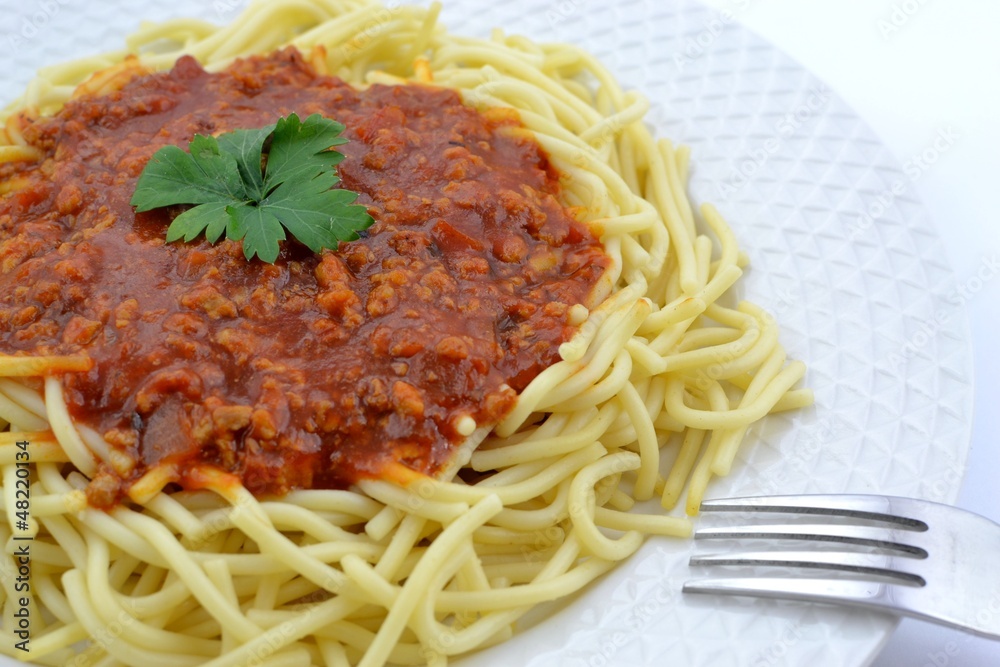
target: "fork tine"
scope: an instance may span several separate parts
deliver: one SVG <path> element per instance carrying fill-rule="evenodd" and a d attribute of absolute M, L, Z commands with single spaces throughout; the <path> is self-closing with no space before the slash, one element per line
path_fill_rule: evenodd
<path fill-rule="evenodd" d="M 760 577 L 747 577 L 743 578 L 706 578 L 685 583 L 682 589 L 684 593 L 724 594 L 825 602 L 841 604 L 845 603 L 866 606 L 888 606 L 885 601 L 893 598 L 892 591 L 898 587 L 896 585 L 870 581 L 836 580 L 816 578 Z"/>
<path fill-rule="evenodd" d="M 875 547 L 894 550 L 918 558 L 927 558 L 927 551 L 920 547 L 900 542 L 895 530 L 878 527 L 860 526 L 805 524 L 783 524 L 781 525 L 763 525 L 705 528 L 697 530 L 694 534 L 694 539 L 788 539 L 821 541 Z"/>
<path fill-rule="evenodd" d="M 916 501 L 912 499 L 882 496 L 839 494 L 806 494 L 728 498 L 703 501 L 700 508 L 703 512 L 737 511 L 744 512 L 775 512 L 850 517 L 891 523 L 914 531 L 926 531 L 928 527 L 926 522 L 906 516 L 913 514 L 920 515 L 920 505 L 927 505 L 927 501 Z"/>
<path fill-rule="evenodd" d="M 938 604 L 931 608 L 915 603 L 910 593 L 917 590 L 911 587 L 879 582 L 866 581 L 779 577 L 766 578 L 754 577 L 739 578 L 706 578 L 685 583 L 682 589 L 683 593 L 719 594 L 805 601 L 869 608 L 930 621 L 971 632 L 978 635 L 1000 640 L 1000 630 L 992 615 L 982 619 L 983 613 L 963 610 L 965 603 L 960 602 L 958 609 L 950 608 L 942 613 Z"/>
<path fill-rule="evenodd" d="M 951 506 L 915 499 L 879 496 L 806 495 L 724 499 L 705 501 L 703 511 L 741 512 L 749 525 L 702 529 L 695 533 L 695 539 L 817 540 L 828 545 L 816 553 L 793 550 L 779 543 L 770 554 L 757 547 L 744 553 L 696 556 L 690 561 L 696 565 L 774 565 L 847 571 L 847 575 L 827 578 L 805 578 L 797 574 L 782 576 L 721 577 L 694 580 L 683 585 L 684 592 L 740 595 L 853 605 L 919 618 L 965 630 L 981 636 L 1000 640 L 1000 571 L 996 567 L 996 554 L 1000 552 L 1000 525 L 985 517 Z M 754 524 L 758 513 L 797 513 L 802 518 L 821 516 L 877 521 L 880 525 L 859 525 L 853 521 L 832 521 L 822 525 L 808 525 L 783 516 L 784 526 L 774 516 Z M 891 553 L 862 553 L 838 545 L 860 545 L 892 549 Z M 852 576 L 852 572 L 880 577 Z"/>
<path fill-rule="evenodd" d="M 692 556 L 689 562 L 689 566 L 772 566 L 814 568 L 888 577 L 907 583 L 922 586 L 926 584 L 924 578 L 917 574 L 898 569 L 899 561 L 890 556 L 847 552 L 813 551 L 752 551 L 727 554 L 715 554 Z"/>

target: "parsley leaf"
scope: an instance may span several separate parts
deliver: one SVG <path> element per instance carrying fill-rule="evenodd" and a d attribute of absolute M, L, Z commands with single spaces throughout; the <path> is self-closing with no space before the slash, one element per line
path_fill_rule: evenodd
<path fill-rule="evenodd" d="M 314 114 L 301 123 L 295 113 L 277 122 L 267 162 L 267 171 L 264 188 L 269 192 L 282 183 L 291 181 L 296 182 L 310 178 L 317 172 L 327 172 L 342 161 L 344 155 L 335 151 L 327 151 L 328 148 L 346 143 L 347 139 L 340 136 L 344 129 L 343 125 L 335 121 Z"/>
<path fill-rule="evenodd" d="M 247 130 L 238 130 L 220 135 L 218 139 L 221 148 L 235 157 L 247 194 L 252 199 L 259 200 L 264 197 L 261 163 L 263 146 L 267 138 L 274 132 L 275 124 L 263 128 Z"/>
<path fill-rule="evenodd" d="M 373 221 L 363 206 L 353 204 L 358 195 L 347 190 L 334 188 L 340 181 L 335 169 L 345 156 L 330 148 L 346 143 L 343 125 L 314 113 L 303 122 L 295 113 L 261 129 L 241 129 L 215 137 L 198 135 L 190 142 L 188 153 L 176 146 L 167 146 L 155 152 L 138 180 L 131 202 L 138 212 L 174 205 L 195 205 L 174 218 L 167 231 L 167 241 L 191 241 L 203 234 L 213 244 L 224 234 L 231 240 L 242 240 L 245 258 L 257 257 L 271 264 L 277 259 L 287 232 L 315 252 L 336 247 L 340 241 L 357 239 L 357 231 L 368 228 Z"/>

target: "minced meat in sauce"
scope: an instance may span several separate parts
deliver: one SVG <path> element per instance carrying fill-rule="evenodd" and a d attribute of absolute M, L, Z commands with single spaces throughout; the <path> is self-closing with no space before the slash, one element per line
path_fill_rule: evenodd
<path fill-rule="evenodd" d="M 515 113 L 480 113 L 463 105 L 457 92 L 424 85 L 375 86 L 359 91 L 335 77 L 318 75 L 296 50 L 239 61 L 221 73 L 208 74 L 190 57 L 181 58 L 170 72 L 138 77 L 116 93 L 72 100 L 54 117 L 29 124 L 24 136 L 46 156 L 38 163 L 11 163 L 0 167 L 0 179 L 18 179 L 18 190 L 0 199 L 0 352 L 11 354 L 86 354 L 95 362 L 91 371 L 60 376 L 71 414 L 135 463 L 130 470 L 103 464 L 87 495 L 94 506 L 111 507 L 140 475 L 165 461 L 176 467 L 175 482 L 185 487 L 185 467 L 207 464 L 234 474 L 255 494 L 280 494 L 295 488 L 344 488 L 361 478 L 376 478 L 391 459 L 427 475 L 440 471 L 463 440 L 455 425 L 464 414 L 487 426 L 503 418 L 527 383 L 557 359 L 557 346 L 572 334 L 567 310 L 587 297 L 610 263 L 599 242 L 558 203 L 558 175 L 537 143 L 509 129 L 520 125 Z M 289 240 L 275 265 L 244 259 L 240 242 L 165 243 L 165 229 L 182 208 L 136 214 L 129 203 L 137 179 L 152 153 L 167 144 L 186 146 L 193 136 L 263 126 L 291 113 L 322 114 L 346 125 L 345 159 L 338 168 L 345 188 L 358 192 L 376 222 L 360 239 L 317 255 Z"/>

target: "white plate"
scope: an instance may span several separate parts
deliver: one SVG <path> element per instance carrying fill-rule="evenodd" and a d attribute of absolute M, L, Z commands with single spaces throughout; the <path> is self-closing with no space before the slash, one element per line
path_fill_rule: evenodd
<path fill-rule="evenodd" d="M 660 134 L 693 147 L 692 194 L 697 201 L 714 201 L 728 218 L 753 265 L 743 284 L 744 295 L 776 314 L 789 355 L 806 361 L 818 404 L 808 411 L 772 417 L 750 433 L 734 475 L 711 485 L 709 496 L 785 492 L 878 492 L 951 502 L 957 497 L 969 441 L 972 403 L 971 351 L 963 306 L 966 297 L 941 259 L 941 246 L 911 185 L 923 173 L 919 164 L 899 165 L 868 128 L 845 104 L 792 60 L 728 18 L 689 0 L 667 3 L 635 0 L 601 3 L 591 0 L 523 0 L 498 3 L 452 2 L 442 19 L 456 33 L 485 36 L 494 25 L 544 41 L 571 41 L 593 51 L 627 86 L 641 89 L 654 103 L 649 120 Z M 890 617 L 793 603 L 680 595 L 680 584 L 693 575 L 685 563 L 695 547 L 689 542 L 652 540 L 627 563 L 511 641 L 459 662 L 463 665 L 619 665 L 762 666 L 779 664 L 842 667 L 867 664 L 895 625 Z M 0 69 L 0 100 L 15 98 L 36 66 L 119 46 L 140 20 L 125 0 L 65 5 L 60 1 L 4 7 L 6 30 L 0 37 L 8 66 Z M 220 23 L 232 18 L 244 4 L 236 0 L 174 0 L 141 9 L 146 19 L 197 15 Z"/>

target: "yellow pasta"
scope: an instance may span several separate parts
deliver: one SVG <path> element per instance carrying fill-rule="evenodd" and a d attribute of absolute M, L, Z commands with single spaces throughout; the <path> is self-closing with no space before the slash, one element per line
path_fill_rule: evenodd
<path fill-rule="evenodd" d="M 748 427 L 771 412 L 809 405 L 812 392 L 797 387 L 806 367 L 785 359 L 775 322 L 753 304 L 722 305 L 747 264 L 734 235 L 713 206 L 692 207 L 685 192 L 689 152 L 653 135 L 642 121 L 649 105 L 638 93 L 623 90 L 596 59 L 570 44 L 537 44 L 497 31 L 488 41 L 451 35 L 437 22 L 440 6 L 383 8 L 366 0 L 280 0 L 254 3 L 228 27 L 181 19 L 140 28 L 123 51 L 46 69 L 1 119 L 0 163 L 40 157 L 21 135 L 20 115 L 52 114 L 76 94 L 107 94 L 142 73 L 169 69 L 180 54 L 192 54 L 210 71 L 219 71 L 238 57 L 292 44 L 307 54 L 316 68 L 354 84 L 420 82 L 457 89 L 466 103 L 484 113 L 510 106 L 563 175 L 563 202 L 599 235 L 613 266 L 597 289 L 599 306 L 573 311 L 580 331 L 560 348 L 561 360 L 543 371 L 520 395 L 516 406 L 472 454 L 462 474 L 433 479 L 399 467 L 390 480 L 362 482 L 350 490 L 293 491 L 282 499 L 265 501 L 221 483 L 200 491 L 163 492 L 169 471 L 153 470 L 134 486 L 130 502 L 107 512 L 87 507 L 83 491 L 100 464 L 121 465 L 101 436 L 73 422 L 58 377 L 90 370 L 89 358 L 31 357 L 0 353 L 0 457 L 5 515 L 0 531 L 8 555 L 0 560 L 0 599 L 8 610 L 25 594 L 32 613 L 31 655 L 19 652 L 16 622 L 8 612 L 0 623 L 0 653 L 47 665 L 224 666 L 446 664 L 448 658 L 508 639 L 519 617 L 537 604 L 571 595 L 633 554 L 649 534 L 686 538 L 691 528 L 687 517 L 637 511 L 633 504 L 658 496 L 666 510 L 681 502 L 693 515 L 713 475 L 727 475 Z M 33 538 L 31 594 L 15 590 L 17 538 Z M 30 524 L 19 527 L 17 491 L 30 486 Z M 18 182 L 0 182 L 0 197 L 17 193 Z M 677 450 L 667 470 L 659 464 L 663 448 Z M 467 437 L 477 428 L 474 421 L 458 428 Z"/>

